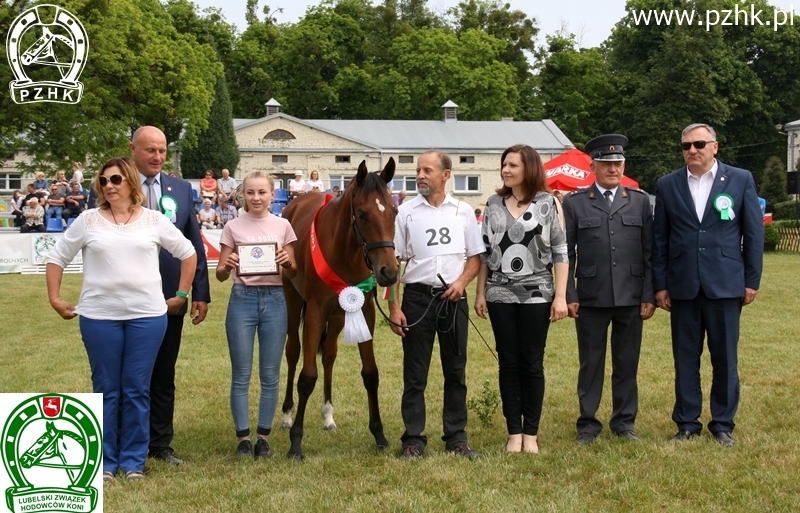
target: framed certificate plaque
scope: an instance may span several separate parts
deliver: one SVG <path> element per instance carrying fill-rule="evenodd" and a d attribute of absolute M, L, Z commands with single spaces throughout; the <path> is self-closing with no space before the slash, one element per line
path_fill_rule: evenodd
<path fill-rule="evenodd" d="M 265 242 L 263 243 L 241 245 L 238 246 L 239 263 L 237 273 L 242 276 L 249 275 L 274 275 L 279 273 L 278 266 L 276 260 L 277 242 Z"/>

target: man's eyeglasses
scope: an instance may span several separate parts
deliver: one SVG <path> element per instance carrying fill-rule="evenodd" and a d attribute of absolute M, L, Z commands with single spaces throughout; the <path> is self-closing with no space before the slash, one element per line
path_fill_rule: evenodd
<path fill-rule="evenodd" d="M 103 176 L 98 177 L 98 180 L 101 187 L 105 187 L 108 183 L 110 181 L 112 185 L 119 186 L 123 181 L 123 176 L 119 174 L 114 174 L 109 177 Z"/>
<path fill-rule="evenodd" d="M 710 141 L 698 140 L 700 141 L 688 142 L 682 142 L 681 147 L 683 151 L 689 151 L 693 145 L 697 149 L 704 149 L 707 144 L 712 143 L 717 141 Z"/>

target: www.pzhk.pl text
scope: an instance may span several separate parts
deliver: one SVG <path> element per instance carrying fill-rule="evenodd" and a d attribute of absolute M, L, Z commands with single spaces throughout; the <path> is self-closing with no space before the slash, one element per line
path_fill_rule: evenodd
<path fill-rule="evenodd" d="M 771 19 L 761 9 L 757 9 L 755 5 L 743 5 L 735 4 L 734 9 L 716 10 L 708 10 L 703 13 L 692 10 L 632 10 L 632 16 L 635 25 L 693 25 L 704 26 L 707 31 L 716 26 L 772 26 L 775 32 L 782 26 L 793 26 L 795 13 L 793 4 L 788 11 L 775 8 Z"/>

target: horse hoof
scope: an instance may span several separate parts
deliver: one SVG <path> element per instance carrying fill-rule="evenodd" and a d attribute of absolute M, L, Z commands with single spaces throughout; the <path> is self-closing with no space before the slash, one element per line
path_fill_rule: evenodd
<path fill-rule="evenodd" d="M 292 426 L 292 422 L 290 422 L 282 421 L 280 427 L 281 430 L 287 430 L 291 428 Z"/>
<path fill-rule="evenodd" d="M 377 448 L 378 452 L 382 452 L 390 448 L 390 446 L 388 442 L 384 443 L 381 443 L 377 444 Z"/>
<path fill-rule="evenodd" d="M 302 453 L 295 453 L 291 451 L 290 450 L 287 454 L 287 458 L 293 460 L 297 462 L 303 462 L 304 458 L 304 457 Z"/>
<path fill-rule="evenodd" d="M 331 423 L 333 424 L 326 425 L 323 427 L 325 431 L 335 432 L 337 431 L 337 427 L 335 423 Z"/>

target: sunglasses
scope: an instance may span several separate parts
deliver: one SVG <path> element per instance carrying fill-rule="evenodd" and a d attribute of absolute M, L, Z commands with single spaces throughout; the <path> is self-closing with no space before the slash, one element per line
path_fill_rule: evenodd
<path fill-rule="evenodd" d="M 114 174 L 109 177 L 103 176 L 98 177 L 98 180 L 101 187 L 105 187 L 108 183 L 110 181 L 112 185 L 119 186 L 123 181 L 123 176 L 119 174 Z"/>
<path fill-rule="evenodd" d="M 717 142 L 715 141 L 709 141 L 699 140 L 701 141 L 687 142 L 682 142 L 681 147 L 683 151 L 689 151 L 693 145 L 697 149 L 704 149 L 707 144 Z"/>

